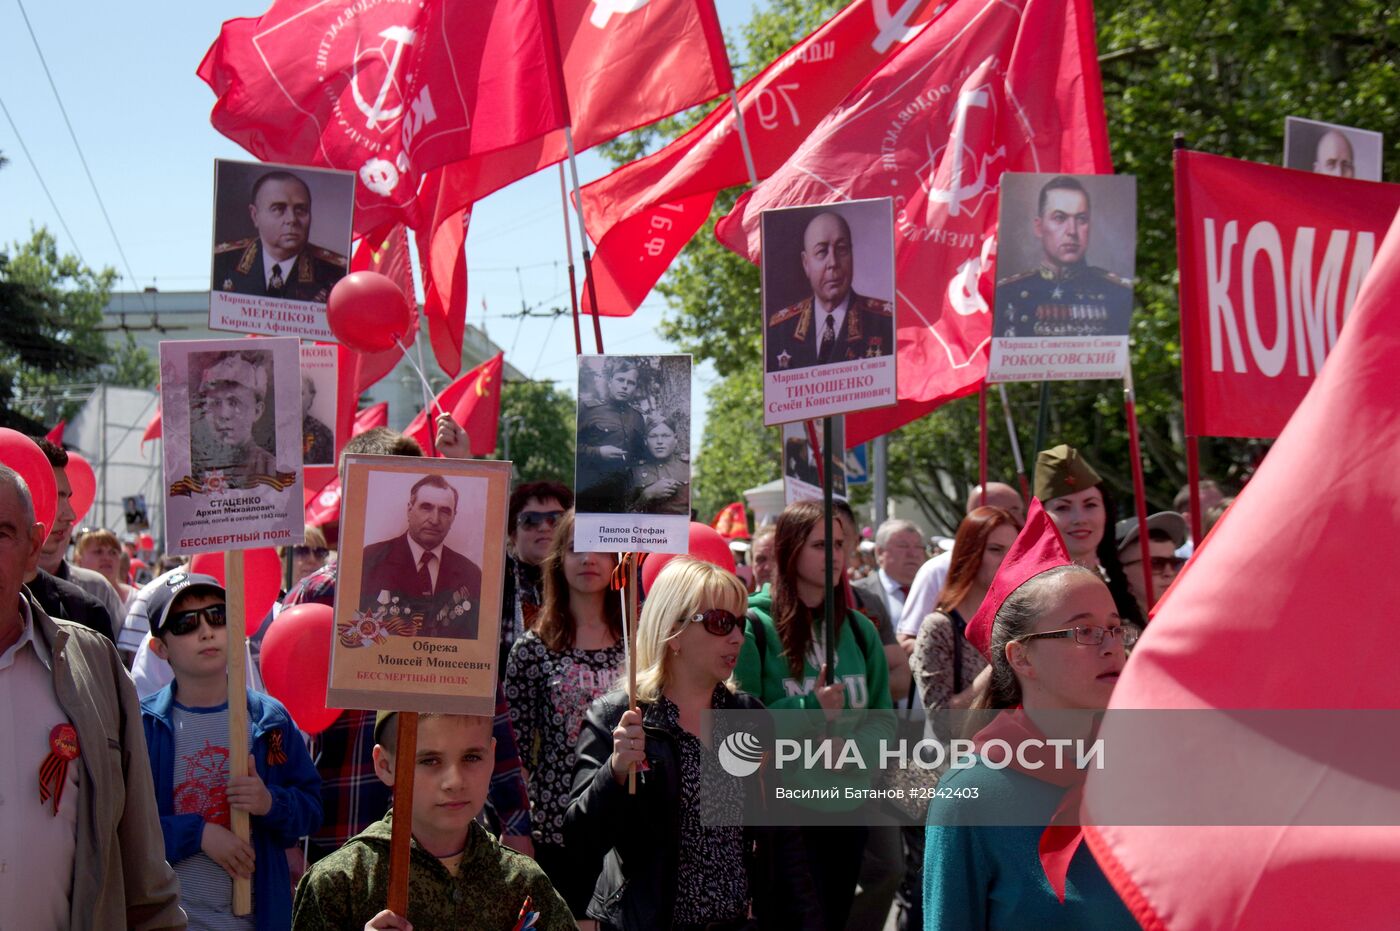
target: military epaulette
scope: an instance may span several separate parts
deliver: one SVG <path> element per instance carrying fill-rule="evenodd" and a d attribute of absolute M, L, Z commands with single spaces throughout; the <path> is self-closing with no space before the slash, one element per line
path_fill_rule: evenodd
<path fill-rule="evenodd" d="M 606 403 L 605 399 L 597 398 L 585 398 L 582 403 L 586 407 L 592 408 L 595 407 L 600 406 Z"/>
<path fill-rule="evenodd" d="M 328 249 L 313 245 L 310 248 L 311 254 L 316 258 L 338 266 L 342 268 L 347 267 L 347 260 L 345 256 Z"/>
<path fill-rule="evenodd" d="M 1129 288 L 1133 287 L 1133 280 L 1128 278 L 1121 277 L 1109 271 L 1100 269 L 1105 280 L 1118 285 Z"/>
<path fill-rule="evenodd" d="M 1037 268 L 1022 273 L 998 280 L 997 285 L 998 287 L 1010 285 L 1039 275 L 1039 269 Z"/>
<path fill-rule="evenodd" d="M 778 312 L 771 317 L 768 325 L 771 327 L 785 322 L 810 310 L 813 301 L 809 298 L 789 306 Z"/>
<path fill-rule="evenodd" d="M 888 317 L 893 316 L 893 309 L 890 302 L 861 296 L 861 311 Z"/>
<path fill-rule="evenodd" d="M 228 242 L 218 243 L 214 249 L 215 254 L 223 254 L 244 249 L 249 245 L 253 243 L 255 239 L 241 239 Z"/>

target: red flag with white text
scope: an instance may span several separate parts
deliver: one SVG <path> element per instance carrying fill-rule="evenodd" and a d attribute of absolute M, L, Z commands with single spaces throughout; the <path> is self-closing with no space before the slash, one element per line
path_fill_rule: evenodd
<path fill-rule="evenodd" d="M 546 0 L 476 0 L 472 2 L 364 3 L 353 0 L 276 0 L 264 15 L 227 21 L 197 70 L 219 98 L 210 116 L 214 127 L 262 160 L 338 168 L 357 172 L 355 226 L 362 233 L 414 216 L 420 178 L 434 168 L 522 144 L 562 127 L 568 121 L 555 50 L 551 7 Z"/>
<path fill-rule="evenodd" d="M 731 103 L 723 102 L 696 126 L 660 150 L 583 187 L 581 193 L 587 231 L 597 244 L 591 267 L 603 315 L 626 316 L 633 314 L 685 245 L 703 225 L 720 190 L 749 182 Z M 928 0 L 905 0 L 893 11 L 890 0 L 855 0 L 737 90 L 758 177 L 766 177 L 786 160 L 806 135 L 856 84 L 918 32 L 946 4 Z M 592 304 L 585 296 L 584 310 L 591 312 Z"/>
<path fill-rule="evenodd" d="M 1380 242 L 1400 206 L 1400 186 L 1327 176 L 1178 149 L 1176 167 L 1183 385 L 1187 434 L 1201 436 L 1276 437 L 1313 382 L 1352 307 Z"/>
<path fill-rule="evenodd" d="M 1111 170 L 1090 0 L 958 0 L 841 103 L 772 177 L 741 197 L 734 210 L 717 224 L 716 235 L 726 246 L 755 262 L 759 255 L 759 215 L 766 209 L 887 196 L 894 198 L 896 257 L 899 404 L 847 416 L 846 443 L 852 447 L 915 420 L 948 400 L 974 392 L 984 380 L 990 334 L 999 181 L 1003 171 L 1105 173 Z"/>
<path fill-rule="evenodd" d="M 416 440 L 425 452 L 435 449 L 432 441 L 435 436 L 437 409 L 449 414 L 464 428 L 470 440 L 471 454 L 477 457 L 489 456 L 496 449 L 501 396 L 501 382 L 503 371 L 503 353 L 498 353 L 449 385 L 437 395 L 433 407 L 419 413 L 404 431 L 404 435 Z"/>
<path fill-rule="evenodd" d="M 1109 748 L 1159 710 L 1229 709 L 1217 718 L 1228 725 L 1190 747 L 1163 741 L 1116 762 L 1117 778 L 1145 788 L 1162 773 L 1185 774 L 1194 796 L 1228 798 L 1240 790 L 1272 796 L 1278 820 L 1267 827 L 1252 819 L 1201 826 L 1157 820 L 1103 826 L 1093 813 L 1115 793 L 1111 781 L 1089 766 L 1085 800 L 1085 833 L 1096 860 L 1142 927 L 1154 931 L 1218 928 L 1266 931 L 1284 928 L 1386 929 L 1396 926 L 1397 878 L 1400 874 L 1400 831 L 1377 796 L 1395 798 L 1393 740 L 1383 736 L 1400 698 L 1386 621 L 1400 597 L 1400 575 L 1390 570 L 1400 529 L 1400 477 L 1393 452 L 1400 447 L 1400 319 L 1400 223 L 1390 225 L 1333 352 L 1255 474 L 1162 599 L 1116 685 L 1098 739 Z M 1255 709 L 1291 711 L 1337 728 L 1321 740 L 1265 723 Z M 1341 794 L 1356 798 L 1354 820 L 1315 818 L 1318 802 Z M 1360 747 L 1363 768 L 1379 761 L 1381 773 L 1354 772 L 1344 757 Z M 1369 722 L 1344 727 L 1346 709 L 1368 709 Z M 1117 764 L 1135 766 L 1140 782 Z"/>

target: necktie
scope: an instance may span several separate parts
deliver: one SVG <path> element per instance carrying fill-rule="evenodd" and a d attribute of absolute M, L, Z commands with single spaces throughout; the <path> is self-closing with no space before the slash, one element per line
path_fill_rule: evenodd
<path fill-rule="evenodd" d="M 825 325 L 821 335 L 818 357 L 820 362 L 825 362 L 831 349 L 836 337 L 834 323 L 834 314 L 828 313 L 825 320 Z"/>
<path fill-rule="evenodd" d="M 907 599 L 910 593 L 910 586 L 901 584 L 899 587 L 902 592 L 903 596 Z"/>
<path fill-rule="evenodd" d="M 420 559 L 418 569 L 418 573 L 419 583 L 421 591 L 424 596 L 431 596 L 434 588 L 430 569 L 434 557 L 433 553 L 425 552 Z"/>
<path fill-rule="evenodd" d="M 282 273 L 280 264 L 274 264 L 272 274 L 268 283 L 269 291 L 275 293 L 280 292 L 284 286 L 285 282 Z"/>

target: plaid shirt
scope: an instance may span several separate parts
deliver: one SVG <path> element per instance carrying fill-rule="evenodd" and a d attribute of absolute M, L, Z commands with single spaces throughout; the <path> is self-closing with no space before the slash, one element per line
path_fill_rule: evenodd
<path fill-rule="evenodd" d="M 348 710 L 316 738 L 318 751 L 315 762 L 322 779 L 323 825 L 310 839 L 319 852 L 314 860 L 339 848 L 374 822 L 383 818 L 391 803 L 392 792 L 375 774 L 372 760 L 374 711 Z M 504 692 L 498 678 L 493 733 L 496 742 L 495 763 L 485 807 L 498 824 L 502 836 L 531 836 L 531 827 L 526 782 Z M 336 585 L 336 567 L 333 563 L 309 574 L 282 599 L 283 608 L 306 603 L 334 604 Z"/>

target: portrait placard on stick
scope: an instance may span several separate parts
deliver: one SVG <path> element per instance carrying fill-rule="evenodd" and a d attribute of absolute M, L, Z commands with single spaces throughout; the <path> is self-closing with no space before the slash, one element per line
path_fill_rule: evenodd
<path fill-rule="evenodd" d="M 509 473 L 509 462 L 354 455 L 346 457 L 335 615 L 336 624 L 327 701 L 331 707 L 494 715 Z"/>
<path fill-rule="evenodd" d="M 645 356 L 580 355 L 576 451 L 575 551 L 687 553 L 690 515 L 690 355 Z"/>
<path fill-rule="evenodd" d="M 996 292 L 988 382 L 1122 378 L 1128 359 L 1128 335 L 1133 305 L 1136 229 L 1136 182 L 1132 176 L 1005 173 L 1001 181 Z"/>
<path fill-rule="evenodd" d="M 784 424 L 781 429 L 783 445 L 783 469 L 785 504 L 789 505 L 799 501 L 810 500 L 822 501 L 824 492 L 818 465 L 822 458 L 819 451 L 814 448 L 805 422 Z M 847 492 L 844 440 L 844 417 L 835 417 L 833 421 L 833 496 L 846 500 Z M 822 429 L 818 421 L 815 432 L 819 440 L 822 434 Z"/>
<path fill-rule="evenodd" d="M 298 341 L 290 338 L 256 340 L 163 341 L 160 345 L 161 395 L 168 551 L 179 554 L 235 550 L 300 542 L 303 538 L 301 412 Z"/>
<path fill-rule="evenodd" d="M 302 446 L 303 462 L 305 466 L 335 466 L 336 437 L 335 436 L 337 384 L 337 349 L 334 345 L 303 344 L 300 348 L 301 380 Z"/>
<path fill-rule="evenodd" d="M 352 228 L 354 173 L 345 171 L 216 159 L 214 187 L 214 225 L 209 324 L 212 329 L 300 337 L 334 342 L 326 317 L 326 306 L 332 287 L 347 274 Z"/>
<path fill-rule="evenodd" d="M 896 343 L 894 249 L 892 200 L 884 198 L 764 211 L 761 218 L 764 369 L 763 385 L 764 423 L 769 426 L 896 404 Z"/>
<path fill-rule="evenodd" d="M 1382 181 L 1383 134 L 1359 128 L 1289 116 L 1285 120 L 1284 167 L 1339 177 L 1371 181 Z"/>

